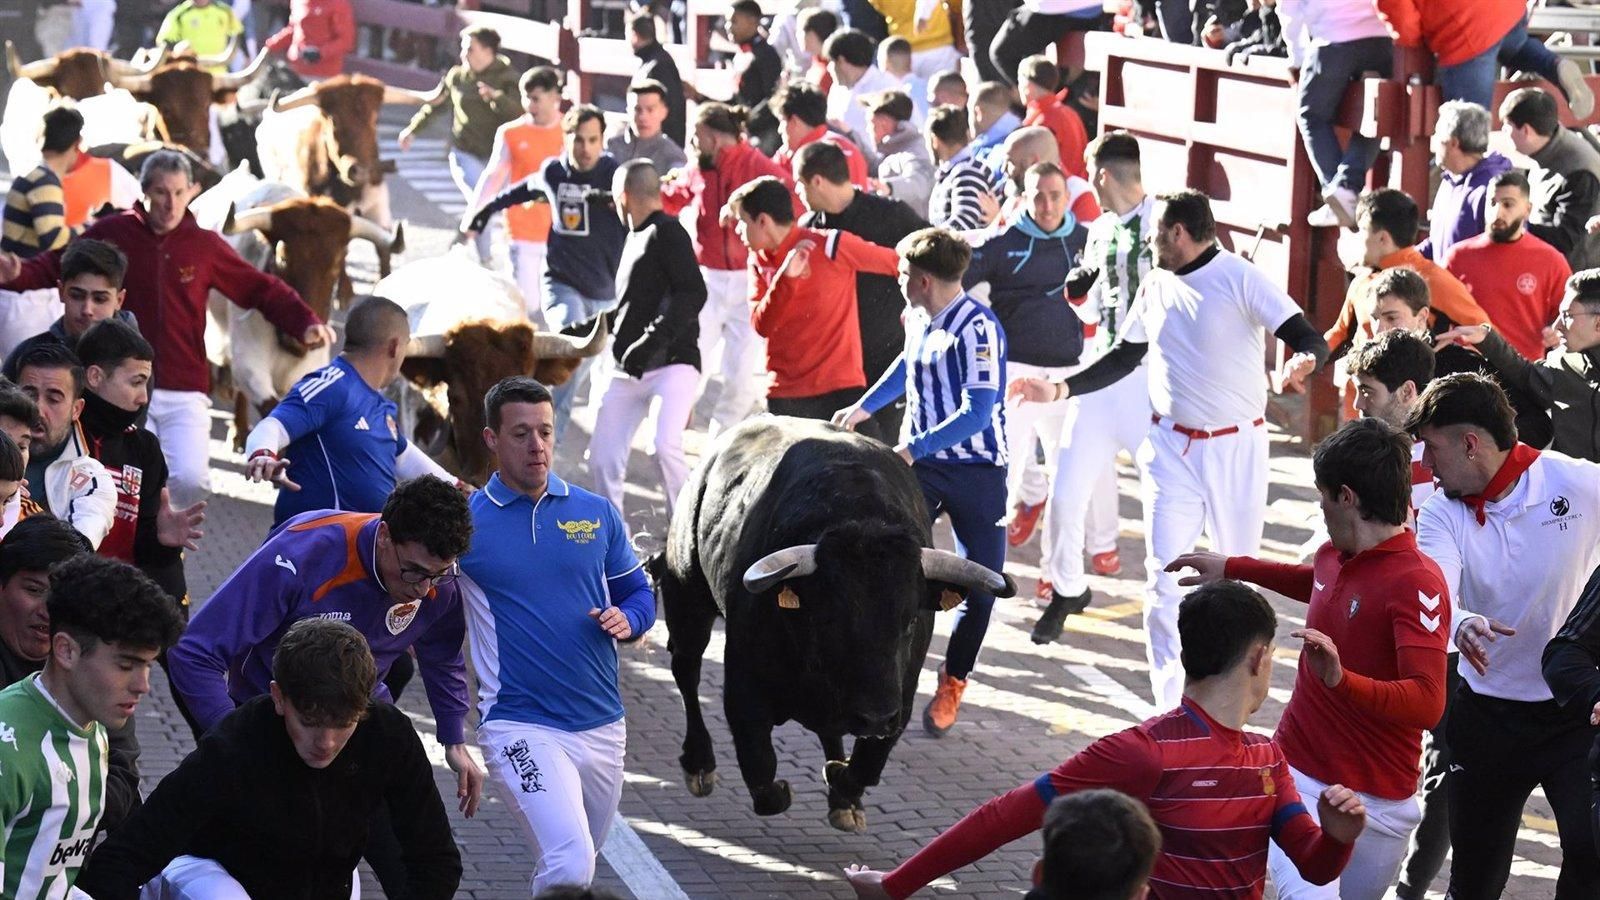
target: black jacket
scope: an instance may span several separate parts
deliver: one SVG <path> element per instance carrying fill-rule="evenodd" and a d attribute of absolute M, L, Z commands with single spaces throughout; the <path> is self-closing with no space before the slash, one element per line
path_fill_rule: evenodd
<path fill-rule="evenodd" d="M 616 280 L 619 305 L 612 315 L 612 353 L 622 371 L 636 378 L 670 364 L 689 364 L 699 370 L 701 363 L 698 347 L 698 316 L 707 296 L 707 287 L 696 261 L 690 237 L 678 220 L 659 210 L 647 218 L 642 227 L 631 231 L 626 239 Z"/>
<path fill-rule="evenodd" d="M 69 336 L 65 330 L 63 317 L 59 317 L 45 331 L 27 338 L 17 344 L 0 365 L 0 373 L 8 380 L 14 383 L 18 381 L 20 361 L 23 355 L 37 345 L 46 343 L 63 345 L 76 353 L 77 339 Z M 127 310 L 119 310 L 113 316 L 138 330 L 139 324 L 133 313 Z"/>
<path fill-rule="evenodd" d="M 92 853 L 75 885 L 96 900 L 136 900 L 141 886 L 179 855 L 189 854 L 216 860 L 257 900 L 348 900 L 353 874 L 367 844 L 368 824 L 379 804 L 386 800 L 409 876 L 404 900 L 444 900 L 453 896 L 463 873 L 460 857 L 422 744 L 406 715 L 393 706 L 374 702 L 339 756 L 324 770 L 311 769 L 297 754 L 269 695 L 248 700 L 201 739 L 198 748 L 156 787 L 141 810 Z"/>
<path fill-rule="evenodd" d="M 1594 705 L 1600 701 L 1600 568 L 1589 577 L 1575 606 L 1563 626 L 1545 647 L 1542 656 L 1542 674 L 1554 697 L 1575 725 L 1587 725 Z M 1596 736 L 1589 755 L 1593 783 L 1600 787 L 1600 731 Z"/>
<path fill-rule="evenodd" d="M 1480 352 L 1493 364 L 1507 384 L 1536 399 L 1543 408 L 1549 410 L 1554 434 L 1551 448 L 1570 456 L 1600 462 L 1600 347 L 1581 352 L 1552 352 L 1543 361 L 1533 362 L 1524 359 L 1498 332 L 1492 331 L 1480 345 Z"/>
<path fill-rule="evenodd" d="M 863 367 L 868 384 L 875 384 L 879 376 L 892 365 L 904 348 L 905 334 L 902 318 L 906 304 L 895 277 L 859 272 L 856 278 L 859 324 L 863 354 Z M 838 214 L 811 212 L 801 222 L 809 227 L 841 230 L 854 234 L 876 245 L 893 248 L 907 235 L 929 225 L 904 202 L 857 190 L 851 203 Z"/>
<path fill-rule="evenodd" d="M 662 84 L 666 91 L 667 116 L 663 125 L 663 131 L 681 147 L 686 145 L 686 98 L 679 69 L 669 53 L 659 42 L 634 50 L 641 64 L 633 76 L 633 82 L 653 80 Z"/>
<path fill-rule="evenodd" d="M 90 455 L 102 463 L 117 486 L 118 504 L 114 526 L 99 548 L 99 554 L 124 559 L 146 573 L 187 610 L 188 603 L 181 548 L 163 546 L 158 539 L 157 519 L 162 507 L 161 493 L 168 483 L 168 469 L 159 440 L 149 431 L 136 425 L 144 410 L 127 412 L 86 390 L 80 419 Z"/>

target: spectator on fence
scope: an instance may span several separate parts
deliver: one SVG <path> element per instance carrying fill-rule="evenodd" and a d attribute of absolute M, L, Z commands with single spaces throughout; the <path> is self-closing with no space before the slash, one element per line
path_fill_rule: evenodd
<path fill-rule="evenodd" d="M 1529 157 L 1534 164 L 1529 174 L 1534 209 L 1528 223 L 1529 231 L 1563 253 L 1574 272 L 1600 264 L 1600 234 L 1590 234 L 1586 229 L 1587 221 L 1600 210 L 1600 153 L 1579 133 L 1561 125 L 1554 97 L 1539 88 L 1523 88 L 1509 94 L 1499 107 L 1502 126 L 1517 152 Z"/>
<path fill-rule="evenodd" d="M 1000 79 L 1014 86 L 1013 79 L 1023 58 L 1048 50 L 1066 34 L 1108 29 L 1112 18 L 1105 11 L 1104 0 L 1025 0 L 1009 12 L 987 50 Z"/>
<path fill-rule="evenodd" d="M 1429 215 L 1428 227 L 1429 235 L 1417 248 L 1427 260 L 1442 260 L 1453 245 L 1483 232 L 1490 179 L 1513 168 L 1510 159 L 1488 148 L 1492 114 L 1484 107 L 1468 101 L 1454 100 L 1441 105 L 1432 139 L 1432 151 L 1442 176 Z"/>
<path fill-rule="evenodd" d="M 867 98 L 870 126 L 878 159 L 878 173 L 873 185 L 875 191 L 903 202 L 920 217 L 927 216 L 934 175 L 933 164 L 929 149 L 919 129 L 912 123 L 913 107 L 911 99 L 902 91 L 892 91 Z"/>
<path fill-rule="evenodd" d="M 628 89 L 628 120 L 614 128 L 606 143 L 606 149 L 620 164 L 635 159 L 645 159 L 655 167 L 658 175 L 664 175 L 671 170 L 682 166 L 688 161 L 684 149 L 664 132 L 664 123 L 669 114 L 665 87 L 658 82 L 636 79 Z"/>
<path fill-rule="evenodd" d="M 662 85 L 667 113 L 662 128 L 666 135 L 681 147 L 686 146 L 686 97 L 680 71 L 670 54 L 658 41 L 655 20 L 646 11 L 632 16 L 627 22 L 629 42 L 640 64 L 633 77 L 635 83 L 652 81 Z"/>
<path fill-rule="evenodd" d="M 285 56 L 292 71 L 304 79 L 325 79 L 342 73 L 345 56 L 354 50 L 356 45 L 356 23 L 348 0 L 292 0 L 287 24 L 265 42 L 264 48 L 271 53 Z"/>
<path fill-rule="evenodd" d="M 932 225 L 962 232 L 980 229 L 990 219 L 986 207 L 999 208 L 994 189 L 995 175 L 974 157 L 970 141 L 969 119 L 965 108 L 952 105 L 939 105 L 931 111 L 925 129 L 926 139 L 937 168 L 930 195 L 928 219 Z"/>
<path fill-rule="evenodd" d="M 896 87 L 896 80 L 875 65 L 875 49 L 872 40 L 860 31 L 849 29 L 834 33 L 823 47 L 834 82 L 827 96 L 827 116 L 830 124 L 849 135 L 862 146 L 872 146 L 865 110 L 860 101 L 863 97 Z"/>

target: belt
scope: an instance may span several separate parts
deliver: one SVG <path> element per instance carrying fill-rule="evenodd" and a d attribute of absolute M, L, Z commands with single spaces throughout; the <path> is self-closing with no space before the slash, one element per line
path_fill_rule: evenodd
<path fill-rule="evenodd" d="M 1189 439 L 1184 448 L 1183 453 L 1187 453 L 1190 445 L 1196 440 L 1202 440 L 1230 435 L 1241 432 L 1245 426 L 1235 425 L 1213 430 L 1196 429 L 1174 422 L 1163 426 Z M 1264 424 L 1264 417 L 1258 417 L 1250 423 L 1249 427 L 1258 427 Z M 1151 418 L 1153 424 L 1162 425 L 1162 416 L 1153 413 Z"/>

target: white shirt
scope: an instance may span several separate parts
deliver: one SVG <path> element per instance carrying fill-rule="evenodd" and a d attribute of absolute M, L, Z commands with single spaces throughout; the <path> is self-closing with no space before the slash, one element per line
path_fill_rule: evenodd
<path fill-rule="evenodd" d="M 1183 275 L 1160 269 L 1152 270 L 1137 292 L 1122 337 L 1126 342 L 1149 343 L 1150 395 L 1153 412 L 1183 426 L 1208 430 L 1250 423 L 1264 414 L 1268 387 L 1264 365 L 1266 332 L 1274 332 L 1300 311 L 1295 302 L 1246 259 L 1221 249 L 1209 262 Z"/>
<path fill-rule="evenodd" d="M 1292 67 L 1300 67 L 1306 51 L 1312 47 L 1371 38 L 1388 38 L 1390 34 L 1372 2 L 1340 2 L 1336 0 L 1279 0 L 1277 11 Z"/>
<path fill-rule="evenodd" d="M 1514 701 L 1537 702 L 1553 699 L 1540 671 L 1543 649 L 1567 619 L 1592 571 L 1600 564 L 1600 465 L 1545 450 L 1503 500 L 1485 504 L 1486 523 L 1480 527 L 1470 507 L 1439 492 L 1426 502 L 1418 516 L 1418 546 L 1439 565 L 1448 583 L 1452 608 L 1452 622 L 1457 632 L 1467 619 L 1487 616 L 1515 628 L 1517 633 L 1487 644 L 1488 672 L 1480 677 L 1464 658 L 1459 665 L 1460 674 L 1475 693 Z"/>
<path fill-rule="evenodd" d="M 871 135 L 866 108 L 860 103 L 860 98 L 884 91 L 900 89 L 900 84 L 898 80 L 874 64 L 867 68 L 853 87 L 845 87 L 836 80 L 827 95 L 827 116 L 830 121 L 842 123 L 862 147 L 872 147 Z"/>

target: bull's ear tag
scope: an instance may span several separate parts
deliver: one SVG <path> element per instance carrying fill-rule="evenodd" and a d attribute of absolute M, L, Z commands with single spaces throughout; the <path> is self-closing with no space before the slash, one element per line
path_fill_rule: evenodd
<path fill-rule="evenodd" d="M 963 598 L 958 592 L 947 588 L 942 591 L 940 599 L 940 607 L 942 611 L 948 611 L 963 603 Z"/>
<path fill-rule="evenodd" d="M 780 608 L 787 609 L 796 609 L 800 608 L 800 600 L 797 594 L 790 588 L 786 586 L 779 593 L 777 599 Z"/>

